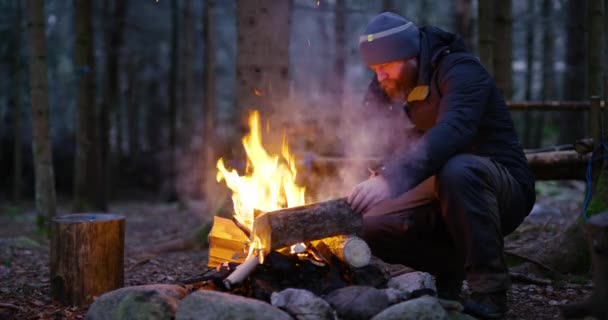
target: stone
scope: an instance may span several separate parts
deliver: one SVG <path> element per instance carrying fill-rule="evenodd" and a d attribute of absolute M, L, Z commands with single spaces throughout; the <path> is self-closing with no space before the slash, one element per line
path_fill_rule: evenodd
<path fill-rule="evenodd" d="M 177 285 L 161 284 L 147 285 L 127 287 L 108 292 L 98 297 L 90 307 L 86 315 L 85 319 L 90 320 L 97 320 L 112 319 L 116 320 L 129 319 L 170 319 L 174 317 L 177 305 L 180 299 L 186 296 L 187 292 L 185 288 Z"/>
<path fill-rule="evenodd" d="M 226 293 L 207 290 L 199 290 L 189 295 L 179 303 L 175 317 L 176 320 L 198 320 L 211 319 L 258 320 L 291 320 L 292 318 L 289 314 L 267 303 L 262 301 Z"/>
<path fill-rule="evenodd" d="M 403 301 L 407 299 L 407 295 L 401 291 L 393 288 L 389 288 L 381 290 L 384 292 L 388 299 L 390 305 L 392 305 Z"/>
<path fill-rule="evenodd" d="M 358 320 L 369 319 L 386 308 L 390 305 L 388 296 L 384 291 L 373 287 L 361 286 L 350 286 L 339 289 L 333 291 L 324 298 L 334 309 L 337 313 L 340 319 L 349 320 Z"/>
<path fill-rule="evenodd" d="M 335 312 L 326 301 L 307 290 L 299 289 L 289 288 L 279 292 L 274 292 L 271 296 L 271 304 L 286 311 L 297 320 L 337 320 L 337 316 Z"/>
<path fill-rule="evenodd" d="M 460 312 L 454 311 L 448 311 L 448 319 L 451 320 L 475 320 L 477 319 L 471 316 Z"/>
<path fill-rule="evenodd" d="M 437 299 L 429 296 L 421 297 L 396 304 L 384 310 L 372 318 L 372 320 L 448 320 L 448 314 L 439 303 Z"/>
<path fill-rule="evenodd" d="M 401 291 L 409 295 L 415 291 L 423 289 L 430 289 L 436 292 L 436 288 L 435 281 L 430 274 L 425 272 L 416 271 L 409 273 L 403 274 L 396 277 L 390 279 L 387 284 L 389 288 L 393 288 Z"/>

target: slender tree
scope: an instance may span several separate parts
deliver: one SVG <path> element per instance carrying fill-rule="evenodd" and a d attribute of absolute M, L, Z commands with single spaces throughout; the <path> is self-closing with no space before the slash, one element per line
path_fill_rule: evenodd
<path fill-rule="evenodd" d="M 336 0 L 335 7 L 335 50 L 334 73 L 333 90 L 332 94 L 338 107 L 342 107 L 344 91 L 344 82 L 347 50 L 346 47 L 346 0 Z M 385 0 L 384 3 L 389 2 Z"/>
<path fill-rule="evenodd" d="M 578 1 L 568 1 L 566 6 L 567 14 L 566 47 L 566 68 L 565 77 L 563 85 L 564 100 L 581 100 L 588 99 L 587 89 L 586 64 L 587 57 L 586 52 L 587 31 L 585 25 L 586 24 L 587 0 L 582 0 Z M 560 122 L 560 128 L 568 128 L 568 130 L 560 130 L 558 139 L 558 143 L 571 143 L 576 139 L 585 135 L 584 115 L 577 112 L 571 112 L 565 111 L 561 113 Z"/>
<path fill-rule="evenodd" d="M 479 1 L 478 6 L 478 51 L 480 59 L 485 68 L 494 76 L 493 66 L 494 56 L 493 50 L 495 41 L 493 37 L 494 33 L 494 1 L 485 0 L 487 1 Z"/>
<path fill-rule="evenodd" d="M 96 135 L 95 84 L 95 67 L 93 41 L 92 10 L 92 2 L 88 0 L 74 0 L 74 21 L 76 34 L 74 56 L 75 69 L 77 73 L 78 85 L 76 134 L 75 170 L 74 179 L 74 195 L 73 204 L 75 212 L 92 209 L 94 205 L 94 198 L 98 189 L 97 172 L 97 142 Z"/>
<path fill-rule="evenodd" d="M 237 27 L 238 37 L 237 44 L 239 48 L 237 58 L 237 104 L 239 108 L 252 108 L 261 109 L 263 113 L 272 113 L 275 104 L 282 103 L 288 94 L 289 76 L 289 36 L 292 1 L 259 0 L 261 1 L 237 1 Z"/>
<path fill-rule="evenodd" d="M 554 59 L 555 49 L 554 38 L 555 36 L 553 22 L 553 4 L 552 0 L 542 0 L 542 19 L 543 23 L 542 40 L 542 85 L 542 100 L 550 100 L 555 98 L 555 84 Z M 537 115 L 534 128 L 535 128 L 533 136 L 533 146 L 538 147 L 542 145 L 543 131 L 545 125 L 546 113 L 542 112 L 537 112 Z"/>
<path fill-rule="evenodd" d="M 526 39 L 526 61 L 525 84 L 525 99 L 529 101 L 533 99 L 533 88 L 532 86 L 534 70 L 534 53 L 535 17 L 534 19 L 535 11 L 535 0 L 527 0 L 526 27 L 525 35 Z M 532 146 L 532 126 L 534 112 L 530 110 L 526 110 L 524 115 L 523 142 L 524 146 L 528 147 Z"/>
<path fill-rule="evenodd" d="M 48 222 L 56 213 L 55 183 L 52 158 L 52 144 L 49 125 L 49 121 L 47 65 L 47 49 L 45 31 L 44 0 L 26 0 L 28 23 L 28 37 L 30 57 L 29 65 L 32 112 L 33 141 L 32 145 L 34 161 L 36 186 L 35 187 L 36 208 L 38 216 L 38 227 L 48 230 Z"/>
<path fill-rule="evenodd" d="M 100 137 L 100 157 L 101 162 L 99 170 L 100 180 L 102 187 L 97 193 L 96 202 L 98 207 L 107 208 L 107 199 L 110 188 L 111 178 L 111 167 L 112 159 L 110 147 L 110 137 L 111 123 L 110 119 L 114 116 L 117 132 L 121 131 L 121 126 L 119 105 L 120 95 L 120 82 L 119 69 L 120 51 L 122 46 L 124 34 L 125 18 L 128 8 L 129 0 L 109 0 L 104 2 L 104 36 L 106 65 L 104 77 L 103 96 L 101 107 L 99 111 L 100 127 L 99 133 Z M 122 141 L 122 134 L 117 134 L 117 138 L 116 142 L 117 152 L 120 155 Z"/>
<path fill-rule="evenodd" d="M 183 8 L 183 41 L 182 52 L 183 56 L 182 61 L 182 81 L 181 92 L 182 102 L 180 106 L 180 142 L 184 148 L 188 148 L 191 140 L 193 124 L 192 95 L 193 91 L 192 92 L 194 76 L 192 67 L 193 51 L 193 43 L 192 32 L 194 28 L 192 13 L 192 0 L 185 0 Z"/>
<path fill-rule="evenodd" d="M 215 31 L 214 24 L 215 0 L 206 0 L 203 6 L 203 24 L 202 41 L 204 45 L 204 83 L 202 87 L 204 91 L 203 110 L 204 125 L 203 132 L 204 149 L 201 163 L 203 164 L 202 173 L 202 186 L 203 192 L 207 201 L 213 201 L 215 178 L 215 161 L 217 160 L 216 151 L 216 122 L 215 68 Z"/>
<path fill-rule="evenodd" d="M 22 10 L 21 1 L 16 1 L 16 14 L 14 31 L 14 44 L 12 64 L 13 86 L 13 95 L 12 99 L 13 107 L 14 140 L 13 159 L 13 186 L 12 194 L 13 200 L 16 204 L 21 200 L 22 178 L 22 106 L 21 91 L 22 85 L 21 54 L 22 40 L 21 42 L 22 32 Z"/>
<path fill-rule="evenodd" d="M 178 39 L 179 35 L 178 31 L 179 19 L 178 0 L 171 0 L 171 36 L 169 80 L 167 83 L 168 87 L 169 101 L 168 110 L 169 108 L 169 143 L 170 153 L 168 187 L 168 200 L 172 201 L 177 199 L 176 180 L 177 126 L 177 114 L 178 110 L 177 101 L 178 58 Z"/>
<path fill-rule="evenodd" d="M 396 10 L 395 11 L 394 1 L 392 0 L 383 0 L 382 3 L 382 11 L 385 12 L 395 12 Z M 336 3 L 336 8 L 338 5 L 336 1 Z M 344 3 L 341 5 L 344 6 Z M 343 0 L 342 2 L 344 2 Z"/>
<path fill-rule="evenodd" d="M 496 0 L 494 8 L 495 12 L 495 19 L 493 31 L 494 46 L 492 50 L 493 54 L 493 65 L 494 75 L 497 85 L 502 91 L 506 99 L 512 98 L 512 62 L 513 58 L 512 51 L 512 0 Z"/>
<path fill-rule="evenodd" d="M 470 50 L 473 50 L 473 35 L 472 12 L 472 5 L 471 0 L 456 0 L 454 4 L 455 6 L 455 29 L 460 36 L 462 37 L 466 47 Z"/>

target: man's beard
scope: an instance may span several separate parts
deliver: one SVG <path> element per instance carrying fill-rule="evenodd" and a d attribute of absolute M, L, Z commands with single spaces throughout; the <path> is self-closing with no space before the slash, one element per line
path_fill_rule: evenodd
<path fill-rule="evenodd" d="M 386 79 L 382 81 L 381 80 L 380 85 L 382 89 L 389 99 L 395 102 L 405 102 L 406 93 L 407 89 L 404 83 L 395 79 Z"/>

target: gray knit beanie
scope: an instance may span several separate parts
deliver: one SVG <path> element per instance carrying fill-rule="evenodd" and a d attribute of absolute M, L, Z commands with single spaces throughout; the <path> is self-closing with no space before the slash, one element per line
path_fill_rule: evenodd
<path fill-rule="evenodd" d="M 420 49 L 419 31 L 417 26 L 412 22 L 396 14 L 388 12 L 384 12 L 376 16 L 370 21 L 365 30 L 365 34 L 360 37 L 359 46 L 362 59 L 368 65 L 380 64 L 403 59 L 407 59 L 418 56 Z"/>

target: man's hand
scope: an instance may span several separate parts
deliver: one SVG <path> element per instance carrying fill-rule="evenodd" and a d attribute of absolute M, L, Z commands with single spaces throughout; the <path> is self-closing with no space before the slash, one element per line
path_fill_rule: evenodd
<path fill-rule="evenodd" d="M 381 176 L 375 176 L 367 180 L 356 185 L 351 192 L 347 201 L 355 212 L 363 213 L 375 205 L 384 200 L 390 198 L 390 191 L 389 186 L 385 179 Z"/>

